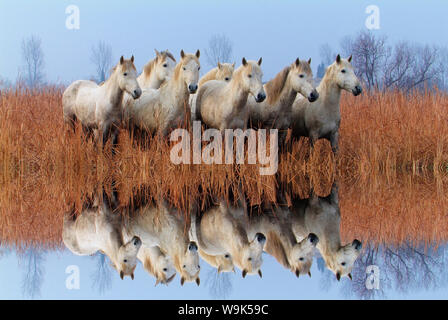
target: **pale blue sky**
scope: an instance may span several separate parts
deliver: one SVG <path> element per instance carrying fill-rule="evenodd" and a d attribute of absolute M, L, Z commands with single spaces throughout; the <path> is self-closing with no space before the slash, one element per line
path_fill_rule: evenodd
<path fill-rule="evenodd" d="M 375 32 L 387 35 L 391 41 L 403 40 L 448 46 L 448 39 L 443 36 L 443 30 L 448 30 L 448 2 L 441 0 L 417 1 L 408 0 L 384 1 L 343 0 L 339 1 L 324 0 L 288 1 L 237 1 L 233 0 L 199 1 L 128 1 L 44 0 L 40 1 L 24 0 L 1 0 L 0 5 L 0 41 L 2 45 L 0 53 L 0 76 L 14 80 L 21 64 L 20 47 L 23 38 L 35 34 L 42 38 L 46 63 L 45 72 L 49 81 L 61 81 L 65 83 L 76 79 L 87 78 L 94 73 L 94 68 L 89 59 L 92 45 L 101 39 L 112 45 L 114 57 L 136 55 L 136 64 L 139 69 L 149 60 L 153 58 L 153 48 L 168 49 L 178 57 L 181 48 L 191 52 L 197 49 L 204 49 L 210 36 L 217 33 L 225 33 L 233 42 L 235 59 L 238 64 L 243 56 L 253 60 L 263 56 L 264 80 L 268 80 L 298 56 L 302 58 L 313 57 L 313 68 L 319 61 L 319 48 L 321 44 L 328 43 L 336 48 L 341 38 L 365 28 L 366 7 L 372 3 L 380 8 L 380 30 Z M 65 26 L 65 8 L 70 4 L 76 4 L 80 10 L 80 30 L 68 30 Z M 205 71 L 209 68 L 202 59 Z"/>

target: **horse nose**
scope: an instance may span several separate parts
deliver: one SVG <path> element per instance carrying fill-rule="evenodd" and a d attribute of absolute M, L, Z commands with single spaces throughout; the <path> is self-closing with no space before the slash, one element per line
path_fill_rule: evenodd
<path fill-rule="evenodd" d="M 362 248 L 362 244 L 359 240 L 355 239 L 352 244 L 355 248 L 356 250 L 360 250 Z"/>
<path fill-rule="evenodd" d="M 310 94 L 308 98 L 309 101 L 312 102 L 316 101 L 318 99 L 319 95 L 317 91 L 315 90 L 313 90 Z"/>
<path fill-rule="evenodd" d="M 193 94 L 197 91 L 198 87 L 198 85 L 196 84 L 191 84 L 188 86 L 190 93 L 194 93 Z"/>
<path fill-rule="evenodd" d="M 312 233 L 311 232 L 308 236 L 308 238 L 311 243 L 311 244 L 316 245 L 319 241 L 319 239 L 316 234 Z"/>
<path fill-rule="evenodd" d="M 266 239 L 265 235 L 261 233 L 257 233 L 256 236 L 257 241 L 260 243 L 264 243 L 266 240 Z"/>
<path fill-rule="evenodd" d="M 140 97 L 142 92 L 143 91 L 139 88 L 137 89 L 135 89 L 133 93 L 134 99 L 136 99 Z"/>
<path fill-rule="evenodd" d="M 190 242 L 189 246 L 188 247 L 189 251 L 197 251 L 198 249 L 198 247 L 196 243 L 194 242 Z"/>
<path fill-rule="evenodd" d="M 266 94 L 261 92 L 257 94 L 256 100 L 257 102 L 261 102 L 265 100 L 266 96 Z"/>
<path fill-rule="evenodd" d="M 362 87 L 359 85 L 355 86 L 355 88 L 353 94 L 356 96 L 362 93 Z"/>

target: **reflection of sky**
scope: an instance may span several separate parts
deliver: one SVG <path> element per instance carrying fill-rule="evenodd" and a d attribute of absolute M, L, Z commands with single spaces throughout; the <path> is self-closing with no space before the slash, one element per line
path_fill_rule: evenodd
<path fill-rule="evenodd" d="M 187 283 L 181 288 L 178 275 L 168 286 L 161 285 L 154 287 L 155 279 L 147 274 L 139 262 L 135 274 L 135 281 L 128 278 L 122 281 L 113 269 L 110 288 L 102 294 L 98 293 L 98 288 L 92 288 L 92 276 L 97 270 L 98 264 L 97 257 L 77 256 L 72 254 L 67 250 L 59 252 L 50 252 L 44 253 L 38 268 L 43 271 L 43 283 L 38 298 L 49 299 L 205 299 L 212 299 L 217 296 L 211 294 L 209 286 L 209 273 L 216 270 L 201 261 L 201 284 L 198 288 L 195 283 Z M 361 289 L 353 284 L 359 280 L 365 267 L 360 259 L 356 265 L 358 269 L 353 271 L 354 281 L 344 278 L 338 283 L 331 272 L 325 269 L 320 271 L 318 259 L 313 260 L 312 277 L 304 276 L 298 279 L 289 271 L 285 269 L 271 256 L 264 254 L 264 262 L 262 267 L 263 280 L 254 275 L 242 279 L 239 272 L 226 275 L 229 279 L 230 287 L 225 297 L 229 299 L 335 299 L 358 298 L 357 293 Z M 383 261 L 384 254 L 381 249 L 375 261 L 385 273 L 381 275 L 381 292 L 376 292 L 375 296 L 382 298 L 411 299 L 444 299 L 448 298 L 446 287 L 447 283 L 440 271 L 445 269 L 448 257 L 445 257 L 445 248 L 441 248 L 435 253 L 428 252 L 429 257 L 425 262 L 435 274 L 436 288 L 431 287 L 426 289 L 420 287 L 429 283 L 420 281 L 422 268 L 409 270 L 413 276 L 407 290 L 397 291 L 396 275 L 391 272 Z M 24 264 L 23 259 L 19 262 L 15 253 L 3 254 L 0 260 L 0 299 L 21 299 L 30 297 L 23 294 Z M 68 275 L 64 271 L 68 265 L 77 265 L 80 269 L 80 290 L 68 290 L 65 286 L 65 282 Z M 402 254 L 408 266 L 418 266 L 420 257 Z"/>

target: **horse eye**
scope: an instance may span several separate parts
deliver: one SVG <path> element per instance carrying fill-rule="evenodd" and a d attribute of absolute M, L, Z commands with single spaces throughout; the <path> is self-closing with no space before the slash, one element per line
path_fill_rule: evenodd
<path fill-rule="evenodd" d="M 125 262 L 123 263 L 127 263 L 127 259 L 122 260 Z"/>
<path fill-rule="evenodd" d="M 346 70 L 344 69 L 341 70 L 342 73 L 346 73 Z"/>
<path fill-rule="evenodd" d="M 344 266 L 347 264 L 344 262 L 342 262 L 341 265 Z"/>
<path fill-rule="evenodd" d="M 300 256 L 299 261 L 304 261 L 304 259 L 305 258 L 301 257 Z"/>
<path fill-rule="evenodd" d="M 184 72 L 186 69 L 184 66 L 183 68 Z"/>
<path fill-rule="evenodd" d="M 127 76 L 127 73 L 122 74 L 125 76 Z"/>
<path fill-rule="evenodd" d="M 227 77 L 226 76 L 225 81 L 229 81 L 229 78 Z"/>
<path fill-rule="evenodd" d="M 200 265 L 198 265 L 199 270 L 200 269 Z"/>
<path fill-rule="evenodd" d="M 166 272 L 167 270 L 167 268 L 163 268 L 163 271 Z"/>
<path fill-rule="evenodd" d="M 186 265 L 184 263 L 183 268 L 186 268 Z"/>
<path fill-rule="evenodd" d="M 200 70 L 200 66 L 199 65 L 198 70 Z"/>
<path fill-rule="evenodd" d="M 253 76 L 250 74 L 247 76 L 250 78 Z"/>
<path fill-rule="evenodd" d="M 163 64 L 163 67 L 167 67 L 168 65 L 167 64 Z"/>
<path fill-rule="evenodd" d="M 253 259 L 250 257 L 247 259 L 250 261 Z"/>
<path fill-rule="evenodd" d="M 304 78 L 304 75 L 302 74 L 299 75 L 300 78 Z"/>
<path fill-rule="evenodd" d="M 226 253 L 225 258 L 229 258 L 229 255 L 227 254 Z"/>

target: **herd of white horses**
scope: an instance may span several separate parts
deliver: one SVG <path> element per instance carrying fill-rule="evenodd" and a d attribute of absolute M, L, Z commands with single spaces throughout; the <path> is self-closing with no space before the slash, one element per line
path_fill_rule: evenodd
<path fill-rule="evenodd" d="M 69 250 L 78 255 L 92 255 L 99 251 L 107 255 L 122 279 L 126 276 L 134 277 L 134 271 L 139 260 L 147 272 L 156 278 L 156 283 L 169 284 L 178 272 L 182 286 L 187 281 L 193 281 L 200 285 L 200 257 L 219 272 L 235 272 L 235 267 L 239 268 L 243 277 L 249 274 L 257 274 L 262 277 L 262 253 L 265 252 L 273 257 L 283 266 L 297 276 L 311 274 L 310 270 L 317 250 L 323 258 L 327 268 L 333 272 L 339 281 L 344 275 L 351 279 L 351 270 L 361 251 L 362 243 L 356 239 L 346 244 L 341 244 L 339 202 L 335 186 L 330 195 L 324 199 L 314 196 L 304 200 L 293 200 L 291 207 L 265 204 L 262 208 L 262 214 L 248 214 L 249 210 L 246 204 L 231 205 L 228 201 L 217 201 L 215 205 L 201 211 L 197 208 L 192 208 L 190 219 L 171 206 L 164 200 L 149 204 L 144 204 L 132 209 L 119 209 L 114 195 L 110 200 L 106 195 L 85 206 L 78 216 L 73 209 L 65 213 L 63 229 L 63 242 Z"/>
<path fill-rule="evenodd" d="M 220 130 L 231 129 L 262 128 L 279 129 L 280 136 L 290 128 L 294 137 L 309 137 L 312 146 L 321 137 L 329 140 L 334 151 L 338 149 L 338 134 L 340 122 L 340 98 L 342 90 L 346 90 L 357 96 L 363 91 L 351 64 L 351 56 L 346 59 L 337 56 L 333 64 L 327 67 L 326 73 L 316 88 L 313 82 L 313 76 L 310 66 L 311 59 L 305 60 L 296 59 L 293 63 L 282 70 L 271 80 L 263 85 L 262 79 L 261 58 L 257 61 L 242 59 L 242 65 L 235 69 L 235 63 L 220 63 L 200 79 L 200 51 L 190 55 L 181 50 L 179 63 L 168 50 L 161 52 L 156 51 L 156 57 L 145 65 L 142 73 L 138 75 L 134 63 L 134 57 L 128 60 L 121 57 L 119 63 L 112 69 L 110 77 L 103 83 L 99 84 L 86 80 L 75 81 L 64 91 L 62 100 L 64 121 L 72 125 L 78 120 L 85 129 L 94 133 L 95 139 L 103 139 L 103 145 L 111 135 L 116 144 L 118 129 L 124 127 L 130 130 L 137 128 L 149 133 L 165 136 L 173 129 L 178 127 L 185 119 L 200 120 L 207 127 Z M 185 117 L 190 112 L 192 117 Z"/>

